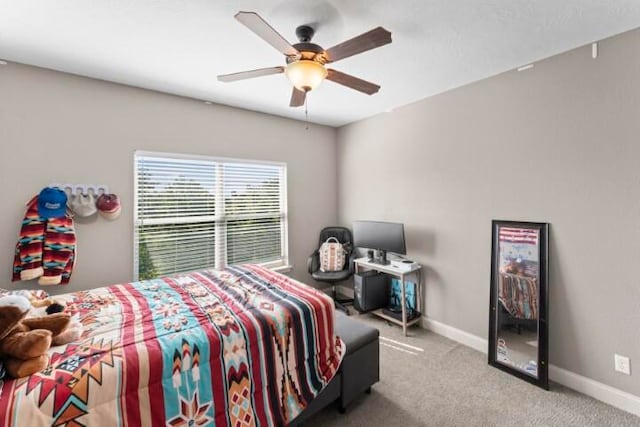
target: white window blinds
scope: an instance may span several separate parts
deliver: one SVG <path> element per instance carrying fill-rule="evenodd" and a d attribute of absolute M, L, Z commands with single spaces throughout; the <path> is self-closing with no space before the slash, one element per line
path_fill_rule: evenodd
<path fill-rule="evenodd" d="M 134 226 L 134 274 L 138 280 L 207 268 L 221 268 L 228 264 L 255 263 L 276 267 L 287 265 L 286 166 L 282 164 L 137 152 L 135 156 L 135 176 L 136 180 Z"/>

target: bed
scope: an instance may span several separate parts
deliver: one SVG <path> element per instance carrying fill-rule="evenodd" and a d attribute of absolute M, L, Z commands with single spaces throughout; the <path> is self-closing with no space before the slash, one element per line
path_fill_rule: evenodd
<path fill-rule="evenodd" d="M 0 396 L 0 426 L 83 425 L 118 426 L 171 426 L 208 425 L 240 427 L 245 426 L 282 426 L 294 420 L 333 378 L 342 360 L 345 345 L 334 334 L 334 305 L 329 297 L 295 280 L 255 265 L 245 265 L 119 285 L 62 295 L 56 298 L 65 302 L 69 311 L 77 315 L 85 328 L 79 342 L 50 349 L 50 366 L 42 372 L 22 379 L 5 381 Z"/>
<path fill-rule="evenodd" d="M 516 319 L 529 320 L 537 320 L 538 314 L 538 289 L 537 278 L 507 273 L 500 273 L 499 284 L 499 300 L 502 305 L 509 315 Z"/>
<path fill-rule="evenodd" d="M 508 273 L 500 273 L 498 290 L 499 308 L 498 325 L 499 329 L 510 327 L 515 328 L 520 335 L 522 328 L 532 331 L 536 331 L 538 325 L 537 321 L 538 317 L 538 283 L 537 279 L 533 277 Z"/>

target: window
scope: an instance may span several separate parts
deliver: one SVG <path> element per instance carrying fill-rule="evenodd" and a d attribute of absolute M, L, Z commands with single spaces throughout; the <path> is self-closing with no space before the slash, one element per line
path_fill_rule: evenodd
<path fill-rule="evenodd" d="M 252 262 L 272 267 L 286 266 L 288 262 L 286 196 L 286 168 L 284 164 L 192 156 L 135 152 L 134 277 L 138 280 L 207 268 L 222 268 L 227 265 Z"/>

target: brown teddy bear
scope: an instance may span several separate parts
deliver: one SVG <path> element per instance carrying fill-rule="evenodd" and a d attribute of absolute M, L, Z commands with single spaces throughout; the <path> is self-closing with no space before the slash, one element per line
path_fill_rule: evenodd
<path fill-rule="evenodd" d="M 69 313 L 57 313 L 46 316 L 26 318 L 32 306 L 27 298 L 17 295 L 8 295 L 0 298 L 0 357 L 3 361 L 7 373 L 15 378 L 25 377 L 42 370 L 48 365 L 49 360 L 47 352 L 54 338 L 66 330 L 71 320 Z"/>
<path fill-rule="evenodd" d="M 41 317 L 45 315 L 50 315 L 57 313 L 65 312 L 66 308 L 64 304 L 50 298 L 42 300 L 30 300 L 33 309 L 29 313 L 28 318 L 35 317 Z M 64 331 L 57 335 L 52 337 L 52 346 L 58 346 L 67 344 L 79 340 L 83 331 L 83 327 L 77 318 L 77 316 L 72 316 L 69 325 Z"/>

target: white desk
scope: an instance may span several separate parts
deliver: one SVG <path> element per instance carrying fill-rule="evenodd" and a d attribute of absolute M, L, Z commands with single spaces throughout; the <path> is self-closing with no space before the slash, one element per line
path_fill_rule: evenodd
<path fill-rule="evenodd" d="M 422 266 L 418 264 L 410 270 L 405 270 L 395 267 L 390 264 L 386 265 L 378 264 L 367 260 L 367 258 L 359 258 L 354 261 L 356 274 L 362 271 L 371 270 L 377 271 L 383 273 L 399 278 L 401 285 L 401 295 L 402 317 L 401 321 L 395 318 L 387 315 L 380 308 L 371 312 L 371 313 L 384 319 L 392 323 L 402 326 L 404 335 L 407 336 L 407 327 L 420 322 L 420 316 L 407 322 L 405 286 L 406 277 L 415 277 L 416 289 L 416 310 L 421 311 L 422 306 L 421 277 Z"/>

